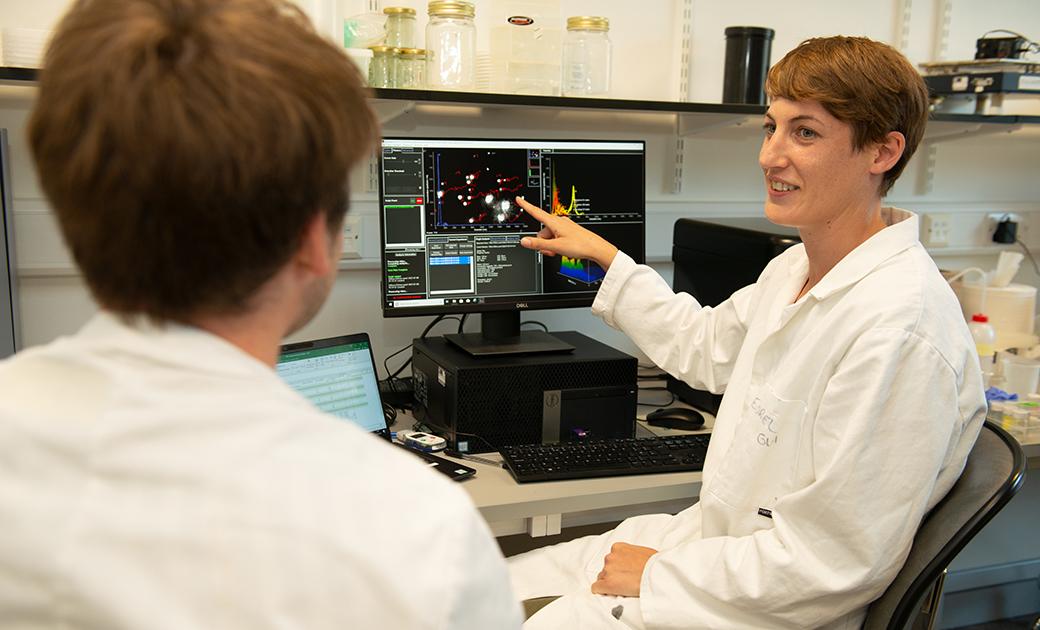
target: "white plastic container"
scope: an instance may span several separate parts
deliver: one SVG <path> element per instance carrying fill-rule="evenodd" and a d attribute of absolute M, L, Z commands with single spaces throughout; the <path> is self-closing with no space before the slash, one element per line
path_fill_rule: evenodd
<path fill-rule="evenodd" d="M 1014 355 L 1006 354 L 1003 358 L 1001 366 L 1004 378 L 1004 390 L 1010 393 L 1018 394 L 1020 398 L 1025 399 L 1031 394 L 1036 392 L 1040 381 L 1040 361 L 1018 357 Z"/>
<path fill-rule="evenodd" d="M 369 73 L 369 67 L 373 57 L 373 51 L 370 49 L 346 48 L 345 51 L 348 57 L 358 69 L 367 84 Z"/>
<path fill-rule="evenodd" d="M 490 50 L 492 66 L 491 90 L 500 93 L 543 95 L 560 95 L 561 46 L 563 35 L 560 0 L 495 0 L 492 6 L 492 18 L 490 32 Z"/>
<path fill-rule="evenodd" d="M 993 357 L 996 350 L 996 333 L 994 328 L 988 321 L 988 317 L 984 314 L 975 312 L 972 316 L 969 326 L 976 348 L 977 353 L 981 361 L 992 363 Z"/>
<path fill-rule="evenodd" d="M 609 22 L 606 17 L 578 16 L 567 19 L 567 33 L 563 46 L 563 63 L 562 90 L 564 96 L 608 96 L 610 89 L 611 65 L 611 43 L 608 36 Z"/>
<path fill-rule="evenodd" d="M 979 283 L 967 283 L 958 281 L 951 285 L 960 303 L 966 321 L 970 321 L 974 313 L 985 312 L 997 334 L 995 345 L 998 350 L 1015 347 L 1027 347 L 1038 343 L 1034 333 L 1034 322 L 1037 288 L 1020 284 L 1010 284 L 1005 287 L 985 287 L 985 292 Z"/>
<path fill-rule="evenodd" d="M 443 90 L 471 91 L 475 89 L 476 77 L 476 30 L 474 22 L 475 8 L 472 2 L 444 0 L 435 0 L 428 3 L 429 20 L 426 27 L 426 39 L 427 61 L 426 83 L 430 89 Z"/>

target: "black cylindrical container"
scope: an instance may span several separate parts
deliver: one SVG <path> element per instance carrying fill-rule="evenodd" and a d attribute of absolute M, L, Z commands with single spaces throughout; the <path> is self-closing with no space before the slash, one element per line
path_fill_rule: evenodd
<path fill-rule="evenodd" d="M 765 104 L 764 82 L 770 63 L 771 46 L 775 31 L 769 28 L 745 26 L 734 26 L 725 28 L 726 48 L 722 103 L 733 103 Z"/>

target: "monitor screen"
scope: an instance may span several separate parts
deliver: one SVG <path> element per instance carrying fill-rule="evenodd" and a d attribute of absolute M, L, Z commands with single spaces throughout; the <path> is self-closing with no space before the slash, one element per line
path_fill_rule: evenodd
<path fill-rule="evenodd" d="M 384 138 L 381 145 L 380 186 L 383 313 L 387 317 L 590 306 L 605 272 L 591 261 L 544 255 L 521 247 L 520 238 L 538 233 L 541 226 L 515 203 L 517 195 L 555 215 L 566 216 L 606 238 L 639 262 L 643 262 L 645 230 L 645 144 L 641 141 L 595 141 Z"/>

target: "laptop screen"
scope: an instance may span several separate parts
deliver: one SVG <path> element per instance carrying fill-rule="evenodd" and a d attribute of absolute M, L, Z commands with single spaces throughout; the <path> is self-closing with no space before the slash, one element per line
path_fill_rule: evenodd
<path fill-rule="evenodd" d="M 323 411 L 354 423 L 369 432 L 384 431 L 387 427 L 379 393 L 374 361 L 367 333 L 284 345 L 275 370 L 281 378 Z"/>

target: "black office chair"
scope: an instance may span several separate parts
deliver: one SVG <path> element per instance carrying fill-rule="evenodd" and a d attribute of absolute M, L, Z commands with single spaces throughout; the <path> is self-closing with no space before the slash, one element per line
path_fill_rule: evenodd
<path fill-rule="evenodd" d="M 936 620 L 947 568 L 954 558 L 967 544 L 1008 502 L 1023 484 L 1027 460 L 1018 442 L 996 424 L 986 422 L 969 456 L 963 474 L 947 495 L 924 519 L 915 537 L 911 551 L 903 567 L 885 593 L 870 605 L 863 626 L 864 630 L 899 630 L 932 628 Z"/>

